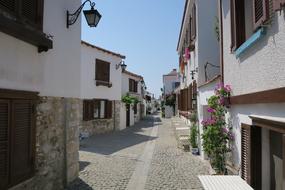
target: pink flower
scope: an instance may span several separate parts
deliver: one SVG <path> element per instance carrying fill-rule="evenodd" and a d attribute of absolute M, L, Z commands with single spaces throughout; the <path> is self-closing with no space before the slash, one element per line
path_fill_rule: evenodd
<path fill-rule="evenodd" d="M 207 111 L 210 113 L 212 113 L 216 111 L 212 108 L 208 108 Z"/>
<path fill-rule="evenodd" d="M 231 89 L 230 85 L 225 85 L 224 90 L 225 88 L 225 91 L 229 93 L 231 90 Z"/>

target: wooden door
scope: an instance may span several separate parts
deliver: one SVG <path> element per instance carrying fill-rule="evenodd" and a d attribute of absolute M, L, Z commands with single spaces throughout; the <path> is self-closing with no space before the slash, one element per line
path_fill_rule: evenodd
<path fill-rule="evenodd" d="M 126 110 L 127 108 L 126 113 L 126 126 L 129 127 L 130 125 L 130 105 L 126 105 Z"/>

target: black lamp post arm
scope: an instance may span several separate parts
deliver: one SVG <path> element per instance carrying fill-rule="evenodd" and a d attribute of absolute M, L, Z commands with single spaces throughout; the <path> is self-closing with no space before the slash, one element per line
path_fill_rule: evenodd
<path fill-rule="evenodd" d="M 94 8 L 95 4 L 94 2 L 91 2 L 91 0 L 86 0 L 85 2 L 81 4 L 81 5 L 74 13 L 70 14 L 69 15 L 69 11 L 67 11 L 67 27 L 68 29 L 69 25 L 73 25 L 77 20 L 85 4 L 88 2 L 90 3 L 91 8 Z"/>

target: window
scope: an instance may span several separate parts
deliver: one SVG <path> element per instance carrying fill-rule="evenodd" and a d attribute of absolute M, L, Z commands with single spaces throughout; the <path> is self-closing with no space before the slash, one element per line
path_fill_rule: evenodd
<path fill-rule="evenodd" d="M 84 121 L 88 121 L 96 119 L 108 119 L 112 118 L 112 101 L 96 99 L 92 100 L 84 100 L 83 103 L 83 119 Z"/>
<path fill-rule="evenodd" d="M 16 185 L 30 178 L 34 175 L 35 167 L 35 123 L 36 119 L 35 108 L 35 102 L 34 98 L 37 97 L 36 93 L 31 93 L 27 92 L 23 93 L 17 91 L 13 92 L 10 90 L 6 91 L 1 90 L 0 97 L 0 189 L 6 189 Z"/>
<path fill-rule="evenodd" d="M 43 25 L 43 20 L 44 0 L 0 0 L 0 31 L 1 31 L 24 41 L 38 47 L 39 52 L 43 51 L 47 51 L 47 50 L 52 48 L 52 41 L 46 37 L 46 35 L 42 33 Z"/>
<path fill-rule="evenodd" d="M 101 85 L 111 87 L 110 80 L 110 63 L 108 62 L 97 59 L 96 60 L 95 76 L 96 84 L 97 86 Z"/>
<path fill-rule="evenodd" d="M 248 38 L 252 36 L 252 34 L 264 24 L 269 18 L 269 0 L 231 0 L 230 8 L 231 10 L 231 50 L 233 51 L 240 47 Z"/>
<path fill-rule="evenodd" d="M 129 92 L 133 92 L 137 93 L 138 87 L 138 82 L 132 79 L 129 79 Z"/>

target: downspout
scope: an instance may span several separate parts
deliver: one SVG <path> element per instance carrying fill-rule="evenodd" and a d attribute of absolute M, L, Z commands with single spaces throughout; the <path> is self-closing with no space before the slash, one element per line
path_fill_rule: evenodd
<path fill-rule="evenodd" d="M 218 1 L 219 11 L 219 24 L 220 32 L 219 30 L 220 38 L 220 65 L 221 67 L 220 66 L 221 78 L 221 82 L 224 83 L 224 62 L 223 45 L 223 21 L 222 17 L 223 19 L 222 8 L 222 0 L 218 0 L 219 2 Z"/>

